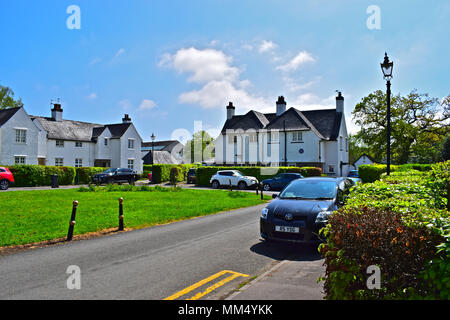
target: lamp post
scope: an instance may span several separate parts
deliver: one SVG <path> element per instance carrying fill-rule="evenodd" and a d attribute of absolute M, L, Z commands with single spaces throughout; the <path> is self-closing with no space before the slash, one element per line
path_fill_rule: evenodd
<path fill-rule="evenodd" d="M 391 125 L 391 116 L 390 111 L 391 97 L 391 83 L 393 67 L 393 62 L 389 60 L 386 52 L 385 54 L 384 60 L 382 64 L 381 62 L 381 67 L 383 74 L 385 80 L 387 85 L 387 170 L 386 174 L 390 176 L 390 164 L 391 160 L 390 155 L 390 147 Z"/>
<path fill-rule="evenodd" d="M 153 132 L 151 137 L 152 143 L 152 181 L 153 179 L 153 173 L 154 157 L 154 146 L 155 136 Z"/>

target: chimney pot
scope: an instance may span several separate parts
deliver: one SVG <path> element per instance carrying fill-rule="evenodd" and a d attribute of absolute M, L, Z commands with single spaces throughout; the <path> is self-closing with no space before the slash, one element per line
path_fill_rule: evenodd
<path fill-rule="evenodd" d="M 234 107 L 232 102 L 229 102 L 229 105 L 226 107 L 227 111 L 227 120 L 231 119 L 235 114 L 235 107 Z"/>
<path fill-rule="evenodd" d="M 131 123 L 131 117 L 130 119 L 129 114 L 125 114 L 124 117 L 125 118 L 122 118 L 123 123 Z"/>

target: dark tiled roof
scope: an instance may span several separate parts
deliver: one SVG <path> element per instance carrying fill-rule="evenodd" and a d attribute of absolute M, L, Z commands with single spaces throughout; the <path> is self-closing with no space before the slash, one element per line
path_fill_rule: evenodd
<path fill-rule="evenodd" d="M 157 141 L 153 142 L 153 146 L 156 147 L 163 147 L 159 149 L 161 150 L 159 151 L 166 151 L 170 152 L 176 147 L 182 144 L 177 140 L 168 140 L 164 141 Z M 152 148 L 152 142 L 142 142 L 142 147 Z"/>
<path fill-rule="evenodd" d="M 82 141 L 89 142 L 92 140 L 93 130 L 95 128 L 101 127 L 103 125 L 69 120 L 56 121 L 51 118 L 43 117 L 29 116 L 33 119 L 38 119 L 42 126 L 48 133 L 47 137 L 50 139 L 66 140 L 73 141 Z"/>
<path fill-rule="evenodd" d="M 111 138 L 115 139 L 116 138 L 120 138 L 127 130 L 130 127 L 131 123 L 121 123 L 117 124 L 109 124 L 104 126 L 109 129 L 111 133 Z"/>
<path fill-rule="evenodd" d="M 0 126 L 1 126 L 9 120 L 20 108 L 8 108 L 4 109 L 0 109 Z"/>
<path fill-rule="evenodd" d="M 226 121 L 222 129 L 222 133 L 226 133 L 227 128 L 235 130 L 240 129 L 244 130 L 253 129 L 272 129 L 283 130 L 285 125 L 287 130 L 311 130 L 322 139 L 329 140 L 336 140 L 338 136 L 342 117 L 342 113 L 337 113 L 335 109 L 314 110 L 306 111 L 301 111 L 295 108 L 290 108 L 278 117 L 275 113 L 269 113 L 263 114 L 253 110 L 244 115 L 237 115 Z"/>
<path fill-rule="evenodd" d="M 154 164 L 179 164 L 181 161 L 178 160 L 173 157 L 170 152 L 166 151 L 154 151 Z M 144 164 L 152 164 L 152 152 L 148 151 L 143 157 Z"/>

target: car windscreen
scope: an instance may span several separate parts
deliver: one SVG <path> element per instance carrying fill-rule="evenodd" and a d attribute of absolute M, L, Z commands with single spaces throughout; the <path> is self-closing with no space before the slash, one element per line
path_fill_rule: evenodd
<path fill-rule="evenodd" d="M 110 168 L 106 170 L 105 169 L 104 173 L 113 173 L 118 169 L 114 168 Z"/>
<path fill-rule="evenodd" d="M 336 183 L 333 181 L 309 180 L 296 180 L 287 186 L 280 194 L 280 198 L 285 199 L 334 199 L 336 192 Z"/>

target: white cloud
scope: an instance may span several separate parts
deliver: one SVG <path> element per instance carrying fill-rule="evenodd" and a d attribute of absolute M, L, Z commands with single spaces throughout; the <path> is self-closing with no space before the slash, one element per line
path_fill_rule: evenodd
<path fill-rule="evenodd" d="M 125 99 L 118 102 L 118 103 L 121 108 L 126 111 L 127 110 L 131 109 L 133 106 L 129 99 Z"/>
<path fill-rule="evenodd" d="M 91 100 L 93 100 L 97 98 L 97 94 L 96 93 L 92 93 L 88 95 L 87 98 Z"/>
<path fill-rule="evenodd" d="M 239 69 L 235 67 L 231 66 L 232 61 L 232 57 L 226 55 L 221 51 L 213 49 L 208 49 L 200 50 L 192 47 L 190 48 L 178 50 L 174 55 L 165 54 L 159 63 L 160 66 L 169 65 L 179 72 L 189 72 L 193 75 L 187 80 L 190 82 L 204 83 L 215 80 L 224 80 L 233 81 L 237 79 L 239 75 Z"/>
<path fill-rule="evenodd" d="M 196 90 L 184 93 L 180 95 L 179 100 L 182 103 L 197 104 L 204 108 L 224 108 L 231 100 L 237 109 L 244 110 L 254 109 L 259 110 L 268 106 L 267 101 L 263 98 L 252 95 L 243 89 L 236 88 L 231 82 L 224 80 L 218 81 L 214 80 L 204 85 L 200 90 Z"/>
<path fill-rule="evenodd" d="M 286 71 L 284 72 L 294 71 L 296 70 L 301 66 L 307 63 L 316 61 L 314 57 L 308 52 L 307 51 L 303 51 L 299 53 L 292 59 L 287 63 L 283 65 L 276 67 L 277 70 Z"/>
<path fill-rule="evenodd" d="M 125 53 L 125 49 L 123 48 L 121 48 L 115 53 L 114 58 L 115 59 L 116 59 L 121 56 Z"/>
<path fill-rule="evenodd" d="M 138 111 L 146 111 L 152 109 L 156 106 L 156 103 L 154 101 L 147 99 L 143 99 L 141 103 L 138 108 Z"/>
<path fill-rule="evenodd" d="M 274 42 L 270 41 L 263 40 L 258 49 L 259 53 L 262 53 L 274 50 L 277 46 Z"/>

